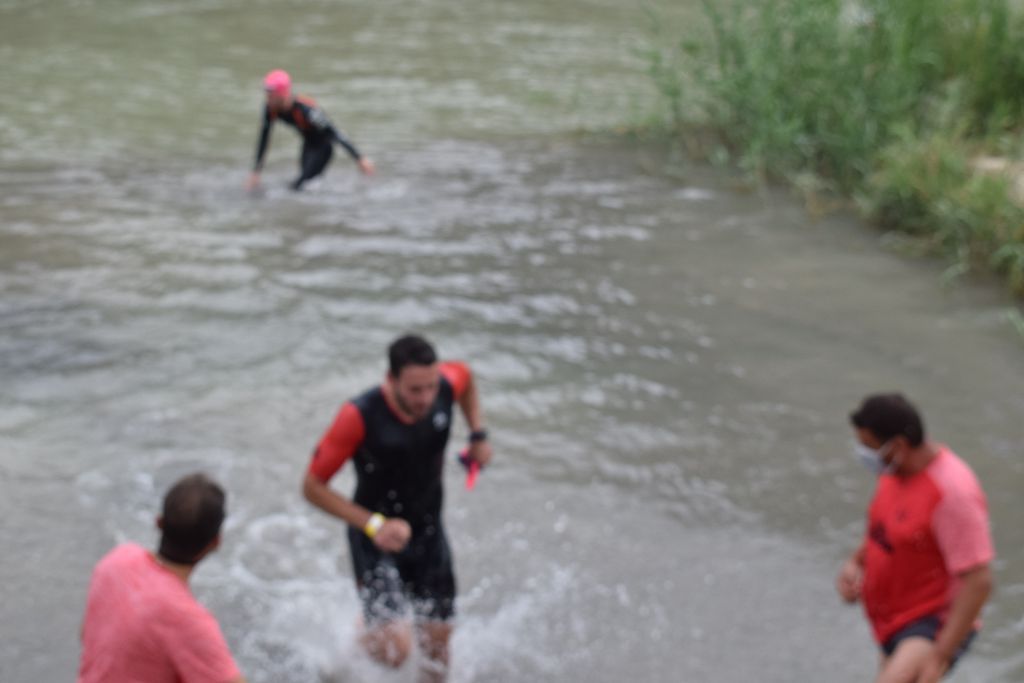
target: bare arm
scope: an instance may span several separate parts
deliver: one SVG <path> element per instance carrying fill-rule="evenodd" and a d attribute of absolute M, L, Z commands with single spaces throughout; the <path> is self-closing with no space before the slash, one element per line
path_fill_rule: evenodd
<path fill-rule="evenodd" d="M 458 403 L 466 419 L 469 429 L 473 431 L 479 430 L 483 428 L 483 421 L 478 392 L 473 374 L 469 373 L 467 383 L 465 389 L 459 398 Z"/>
<path fill-rule="evenodd" d="M 305 498 L 314 505 L 329 514 L 357 528 L 364 528 L 371 516 L 371 512 L 334 491 L 312 473 L 307 471 L 303 483 L 302 491 Z"/>
<path fill-rule="evenodd" d="M 482 430 L 484 426 L 482 410 L 480 405 L 479 394 L 472 371 L 468 377 L 466 386 L 462 394 L 458 399 L 458 403 L 472 433 Z M 488 464 L 493 455 L 490 443 L 486 439 L 477 441 L 470 441 L 469 455 L 482 465 Z"/>
<path fill-rule="evenodd" d="M 307 471 L 302 488 L 304 497 L 318 508 L 358 529 L 365 530 L 373 515 L 369 510 L 337 493 L 313 474 Z M 372 537 L 375 544 L 382 550 L 389 552 L 398 552 L 405 546 L 411 535 L 411 529 L 405 520 L 398 518 L 386 518 Z"/>
<path fill-rule="evenodd" d="M 990 567 L 986 564 L 959 575 L 961 585 L 953 601 L 945 624 L 936 639 L 936 650 L 948 662 L 970 632 L 993 588 L 993 580 Z"/>

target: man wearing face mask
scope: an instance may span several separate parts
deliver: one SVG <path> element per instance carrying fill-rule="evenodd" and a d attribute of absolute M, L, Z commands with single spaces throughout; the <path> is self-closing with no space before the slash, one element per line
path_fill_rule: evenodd
<path fill-rule="evenodd" d="M 357 587 L 362 602 L 366 629 L 360 641 L 372 658 L 396 669 L 405 662 L 413 646 L 413 629 L 424 655 L 417 679 L 422 682 L 445 681 L 449 659 L 448 646 L 454 613 L 455 584 L 451 554 L 442 523 L 442 471 L 455 403 L 459 405 L 470 430 L 468 456 L 482 467 L 491 457 L 474 378 L 465 363 L 439 362 L 432 346 L 420 336 L 408 335 L 395 340 L 389 348 L 389 369 L 384 383 L 345 403 L 316 449 L 303 481 L 303 493 L 311 503 L 348 524 L 348 539 Z M 328 487 L 330 478 L 351 458 L 356 469 L 357 485 L 351 500 Z M 412 610 L 414 630 L 406 620 L 406 610 Z"/>
<path fill-rule="evenodd" d="M 992 589 L 991 563 L 994 555 L 985 496 L 972 470 L 946 446 L 927 440 L 920 415 L 914 406 L 900 394 L 880 394 L 867 397 L 850 417 L 857 441 L 855 447 L 858 457 L 880 478 L 868 510 L 865 539 L 844 564 L 837 579 L 837 590 L 844 601 L 862 603 L 882 653 L 877 683 L 932 683 L 941 679 L 969 646 L 979 627 L 978 617 Z"/>

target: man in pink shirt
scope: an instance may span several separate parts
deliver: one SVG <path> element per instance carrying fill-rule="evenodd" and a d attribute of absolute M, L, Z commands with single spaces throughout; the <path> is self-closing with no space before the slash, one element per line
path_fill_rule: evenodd
<path fill-rule="evenodd" d="M 994 555 L 985 496 L 972 470 L 946 446 L 926 440 L 922 421 L 916 408 L 898 393 L 868 396 L 850 418 L 857 438 L 856 451 L 865 464 L 880 476 L 869 508 L 865 539 L 843 566 L 837 580 L 837 590 L 846 602 L 861 601 L 882 651 L 880 668 L 876 683 L 933 683 L 940 680 L 969 646 L 979 626 L 978 617 L 992 589 L 991 563 Z"/>
<path fill-rule="evenodd" d="M 230 653 L 215 618 L 192 596 L 187 582 L 196 564 L 219 546 L 221 525 L 225 516 L 225 494 L 219 486 L 200 473 L 179 480 L 166 495 L 157 525 L 162 532 L 158 551 L 153 553 L 135 544 L 121 544 L 99 561 L 92 575 L 82 629 L 82 651 L 78 683 L 245 683 Z"/>

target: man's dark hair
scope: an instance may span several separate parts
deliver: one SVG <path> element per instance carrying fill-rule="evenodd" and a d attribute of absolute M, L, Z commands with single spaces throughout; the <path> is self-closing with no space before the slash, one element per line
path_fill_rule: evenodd
<path fill-rule="evenodd" d="M 897 436 L 904 436 L 912 447 L 917 447 L 923 443 L 925 436 L 923 421 L 914 405 L 909 402 L 903 395 L 896 393 L 877 394 L 866 397 L 858 409 L 850 415 L 850 421 L 855 427 L 868 430 L 884 443 Z"/>
<path fill-rule="evenodd" d="M 218 535 L 225 516 L 225 493 L 220 486 L 201 473 L 185 476 L 174 484 L 164 498 L 162 514 L 162 534 L 158 553 L 163 557 L 175 563 L 190 565 L 197 563 L 203 551 Z"/>
<path fill-rule="evenodd" d="M 388 351 L 389 361 L 389 370 L 392 377 L 397 378 L 404 367 L 411 365 L 429 366 L 437 362 L 436 352 L 429 342 L 417 335 L 408 334 L 397 339 L 390 346 Z"/>

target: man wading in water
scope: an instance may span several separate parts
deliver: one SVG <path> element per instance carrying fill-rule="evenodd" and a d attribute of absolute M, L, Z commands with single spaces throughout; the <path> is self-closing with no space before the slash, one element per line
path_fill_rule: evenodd
<path fill-rule="evenodd" d="M 844 601 L 862 603 L 881 651 L 880 669 L 875 683 L 935 683 L 948 673 L 970 645 L 980 625 L 977 620 L 993 586 L 990 565 L 994 558 L 986 498 L 972 470 L 949 448 L 926 438 L 923 422 L 916 408 L 900 394 L 880 394 L 867 397 L 850 418 L 856 436 L 856 453 L 879 478 L 868 512 L 864 541 L 842 567 L 835 586 Z"/>
<path fill-rule="evenodd" d="M 457 402 L 470 428 L 468 458 L 483 466 L 493 457 L 483 424 L 477 389 L 468 366 L 458 362 L 439 362 L 432 346 L 423 338 L 411 335 L 399 338 L 389 347 L 389 369 L 384 383 L 345 403 L 315 451 L 303 483 L 304 496 L 316 506 L 349 524 L 348 537 L 356 584 L 362 602 L 366 629 L 360 642 L 375 660 L 391 667 L 400 667 L 411 652 L 413 631 L 405 615 L 411 608 L 416 635 L 424 657 L 417 679 L 423 683 L 446 680 L 456 590 L 451 554 L 442 523 L 442 472 L 454 407 Z M 357 485 L 352 500 L 328 488 L 330 478 L 351 458 L 356 469 Z"/>

